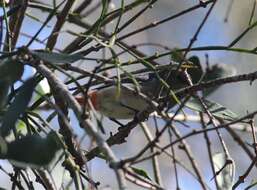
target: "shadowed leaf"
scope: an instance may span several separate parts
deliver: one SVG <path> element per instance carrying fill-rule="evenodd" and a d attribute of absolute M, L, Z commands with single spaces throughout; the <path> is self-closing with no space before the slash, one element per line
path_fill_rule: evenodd
<path fill-rule="evenodd" d="M 8 93 L 9 87 L 15 82 L 20 79 L 23 73 L 24 69 L 23 65 L 22 64 L 18 62 L 14 62 L 13 60 L 9 59 L 5 59 L 0 62 L 0 110 L 6 103 L 6 101 Z"/>
<path fill-rule="evenodd" d="M 28 166 L 33 167 L 43 167 L 48 165 L 53 159 L 56 154 L 56 153 L 61 147 L 61 145 L 57 136 L 54 132 L 50 132 L 47 136 L 46 138 L 43 138 L 38 135 L 26 136 L 22 138 L 9 143 L 8 142 L 7 149 L 7 153 L 5 158 L 11 160 L 15 165 L 24 167 Z"/>
<path fill-rule="evenodd" d="M 60 53 L 50 52 L 46 52 L 32 51 L 31 53 L 38 58 L 43 60 L 47 62 L 54 63 L 52 64 L 65 63 L 67 64 L 80 60 L 85 58 L 80 54 L 72 54 L 72 55 Z"/>
<path fill-rule="evenodd" d="M 0 110 L 2 109 L 6 102 L 9 88 L 10 84 L 6 81 L 2 81 L 4 80 L 0 81 L 0 90 L 1 88 L 0 93 Z"/>
<path fill-rule="evenodd" d="M 6 59 L 1 62 L 0 63 L 0 79 L 1 81 L 4 80 L 11 84 L 20 79 L 23 73 L 24 69 L 24 65 L 11 59 Z"/>
<path fill-rule="evenodd" d="M 225 120 L 229 120 L 229 121 L 238 119 L 238 115 L 225 107 L 215 102 L 210 101 L 205 99 L 203 99 L 203 102 L 206 104 L 207 108 L 215 117 L 220 118 Z M 190 99 L 186 104 L 187 107 L 193 110 L 201 112 L 205 112 L 205 111 L 198 99 Z"/>
<path fill-rule="evenodd" d="M 32 79 L 27 80 L 24 84 L 19 90 L 15 96 L 15 98 L 14 100 L 8 108 L 6 113 L 4 114 L 1 129 L 1 134 L 2 136 L 6 136 L 9 134 L 10 130 L 14 128 L 16 122 L 19 117 L 25 110 L 32 96 L 33 91 L 37 82 L 35 78 L 30 78 Z"/>

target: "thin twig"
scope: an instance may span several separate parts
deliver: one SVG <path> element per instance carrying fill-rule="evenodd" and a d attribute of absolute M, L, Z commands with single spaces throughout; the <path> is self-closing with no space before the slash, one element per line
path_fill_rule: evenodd
<path fill-rule="evenodd" d="M 126 188 L 125 184 L 124 175 L 121 169 L 120 170 L 116 164 L 118 161 L 116 157 L 113 153 L 109 146 L 99 134 L 96 130 L 95 126 L 92 123 L 89 119 L 84 120 L 84 119 L 80 117 L 83 115 L 82 110 L 80 106 L 73 96 L 70 93 L 67 89 L 65 85 L 53 74 L 51 70 L 46 67 L 42 62 L 35 64 L 37 71 L 41 73 L 44 77 L 46 77 L 48 81 L 52 88 L 55 88 L 56 92 L 58 92 L 61 97 L 66 101 L 70 107 L 74 112 L 82 128 L 94 139 L 95 139 L 98 145 L 107 156 L 111 166 L 114 170 L 116 174 L 119 186 L 121 190 Z"/>

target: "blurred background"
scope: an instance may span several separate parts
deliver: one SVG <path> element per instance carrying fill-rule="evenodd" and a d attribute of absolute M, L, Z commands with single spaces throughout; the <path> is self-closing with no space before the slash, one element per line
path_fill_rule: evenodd
<path fill-rule="evenodd" d="M 202 30 L 201 30 L 193 47 L 206 46 L 226 46 L 230 43 L 243 31 L 248 27 L 254 0 L 234 1 L 230 8 L 231 0 L 219 0 L 215 6 Z M 145 43 L 161 44 L 171 48 L 186 48 L 201 22 L 204 17 L 209 6 L 206 8 L 201 8 L 184 15 L 165 23 L 132 36 L 124 40 L 127 44 L 134 45 Z M 219 103 L 232 110 L 239 115 L 244 115 L 248 112 L 257 110 L 256 95 L 256 85 L 255 81 L 251 86 L 248 81 L 223 86 L 208 98 Z M 150 9 L 149 9 L 132 24 L 118 34 L 122 36 L 136 29 L 180 12 L 199 3 L 198 0 L 160 0 Z M 221 63 L 236 68 L 237 74 L 248 73 L 256 70 L 257 59 L 256 55 L 229 51 L 199 51 L 195 52 L 190 52 L 189 55 L 197 55 L 200 59 L 203 66 L 205 66 L 206 58 L 207 53 L 210 64 Z M 203 135 L 198 135 L 186 139 L 196 160 L 200 168 L 204 175 L 206 182 L 211 189 L 215 189 L 213 177 L 210 166 L 205 141 Z M 89 170 L 93 179 L 101 182 L 99 189 L 117 189 L 117 186 L 114 173 L 108 166 L 104 160 L 96 158 L 88 163 Z M 141 128 L 137 127 L 131 133 L 127 139 L 127 143 L 113 146 L 112 149 L 120 159 L 134 155 L 148 143 Z M 226 131 L 221 130 L 230 153 L 236 164 L 236 180 L 246 169 L 250 165 L 250 160 L 237 144 Z M 36 9 L 29 9 L 28 14 L 36 17 L 40 21 L 36 21 L 30 17 L 26 17 L 22 29 L 23 37 L 19 38 L 18 46 L 22 46 L 30 40 L 29 36 L 33 36 L 38 30 L 47 16 L 47 14 Z M 171 159 L 163 155 L 159 157 L 161 173 L 164 185 L 167 189 L 172 190 L 176 188 L 173 164 Z M 76 33 L 83 32 L 83 29 L 67 22 L 62 30 L 61 34 L 56 47 L 56 51 L 61 50 L 70 42 L 74 39 L 73 35 L 67 33 L 69 30 Z M 189 190 L 201 189 L 199 183 L 186 171 L 178 165 L 179 183 L 181 189 Z M 257 46 L 257 33 L 255 27 L 245 35 L 235 46 L 241 48 L 252 49 Z M 53 19 L 38 37 L 42 42 L 35 42 L 31 45 L 30 49 L 40 49 L 45 47 L 44 41 L 49 35 L 56 20 Z M 85 11 L 83 20 L 89 23 L 94 23 L 95 19 L 99 17 L 101 9 L 97 8 L 88 15 L 88 11 L 95 7 L 101 1 L 95 0 L 91 4 Z M 165 52 L 166 50 L 160 47 L 145 45 L 137 48 L 148 55 Z M 108 138 L 109 134 L 117 132 L 118 126 L 105 117 L 104 120 L 104 127 Z M 146 171 L 151 178 L 154 178 L 152 170 L 151 161 L 146 161 L 135 166 Z M 221 152 L 221 147 L 216 134 L 211 132 L 210 135 L 212 146 L 214 152 Z M 64 174 L 60 166 L 53 169 L 53 175 L 60 184 L 64 177 L 68 178 L 68 174 Z M 243 189 L 256 179 L 257 170 L 254 168 L 244 183 L 237 189 Z M 176 157 L 183 162 L 184 162 L 189 169 L 191 166 L 183 150 L 176 148 Z M 75 134 L 78 135 L 78 139 L 84 136 L 84 131 L 81 130 L 75 120 L 72 114 L 71 119 Z M 199 124 L 193 122 L 189 122 L 190 129 L 181 126 L 179 129 L 182 135 L 188 133 L 194 128 L 200 128 Z M 96 62 L 84 60 L 79 63 L 82 68 L 91 70 L 96 66 Z M 110 52 L 105 50 L 89 54 L 88 57 L 100 58 L 110 56 Z M 142 7 L 139 7 L 127 13 L 122 18 L 121 23 L 124 23 Z M 7 189 L 12 188 L 6 183 L 8 177 L 0 172 L 0 184 Z M 239 132 L 240 136 L 251 145 L 251 134 L 246 132 Z M 109 10 L 120 7 L 120 0 L 111 0 Z M 106 32 L 112 32 L 115 25 L 116 19 L 104 27 Z M 150 118 L 147 122 L 153 135 L 155 131 L 153 118 Z M 157 61 L 163 65 L 169 63 L 170 57 L 166 56 Z M 160 141 L 160 145 L 165 145 L 170 141 L 167 134 Z M 0 165 L 6 169 L 11 169 L 7 161 L 0 160 Z M 32 69 L 28 67 L 24 76 L 25 78 L 29 76 L 33 73 Z M 82 145 L 85 149 L 89 148 L 89 140 L 83 140 Z M 126 53 L 119 58 L 124 62 L 130 59 Z M 135 70 L 141 67 L 140 64 L 132 67 L 128 67 L 128 70 Z M 135 186 L 129 182 L 129 189 L 144 189 Z M 56 120 L 52 120 L 52 126 L 57 126 Z M 48 0 L 43 2 L 51 5 L 52 1 Z M 125 0 L 126 5 L 133 1 Z M 255 22 L 257 16 L 255 13 L 253 19 Z M 43 188 L 38 184 L 38 189 Z M 47 117 L 48 113 L 42 113 Z M 81 3 L 77 0 L 76 5 Z M 94 44 L 96 42 L 92 42 L 89 46 Z M 87 81 L 81 81 L 82 84 Z M 128 121 L 121 121 L 125 123 Z"/>

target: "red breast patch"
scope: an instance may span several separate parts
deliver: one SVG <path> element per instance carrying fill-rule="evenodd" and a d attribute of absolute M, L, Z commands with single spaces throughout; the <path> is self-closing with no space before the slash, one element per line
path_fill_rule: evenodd
<path fill-rule="evenodd" d="M 93 91 L 88 94 L 91 102 L 95 110 L 99 110 L 98 100 L 97 95 L 97 91 Z"/>

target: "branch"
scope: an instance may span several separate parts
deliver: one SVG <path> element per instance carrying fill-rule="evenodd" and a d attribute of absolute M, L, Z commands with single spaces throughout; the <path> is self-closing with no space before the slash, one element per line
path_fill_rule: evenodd
<path fill-rule="evenodd" d="M 93 124 L 89 119 L 85 119 L 81 117 L 83 115 L 82 110 L 80 106 L 74 97 L 68 90 L 66 86 L 55 76 L 53 72 L 44 65 L 43 61 L 40 61 L 33 65 L 37 70 L 40 73 L 47 79 L 50 85 L 55 91 L 59 93 L 59 96 L 63 98 L 67 103 L 70 108 L 74 111 L 75 115 L 79 122 L 81 127 L 95 140 L 96 140 L 97 144 L 101 150 L 105 153 L 110 163 L 110 165 L 114 170 L 116 174 L 118 180 L 119 186 L 121 190 L 125 189 L 125 180 L 124 175 L 121 169 L 119 169 L 117 164 L 118 160 L 112 151 L 109 146 L 96 130 L 96 128 Z"/>

